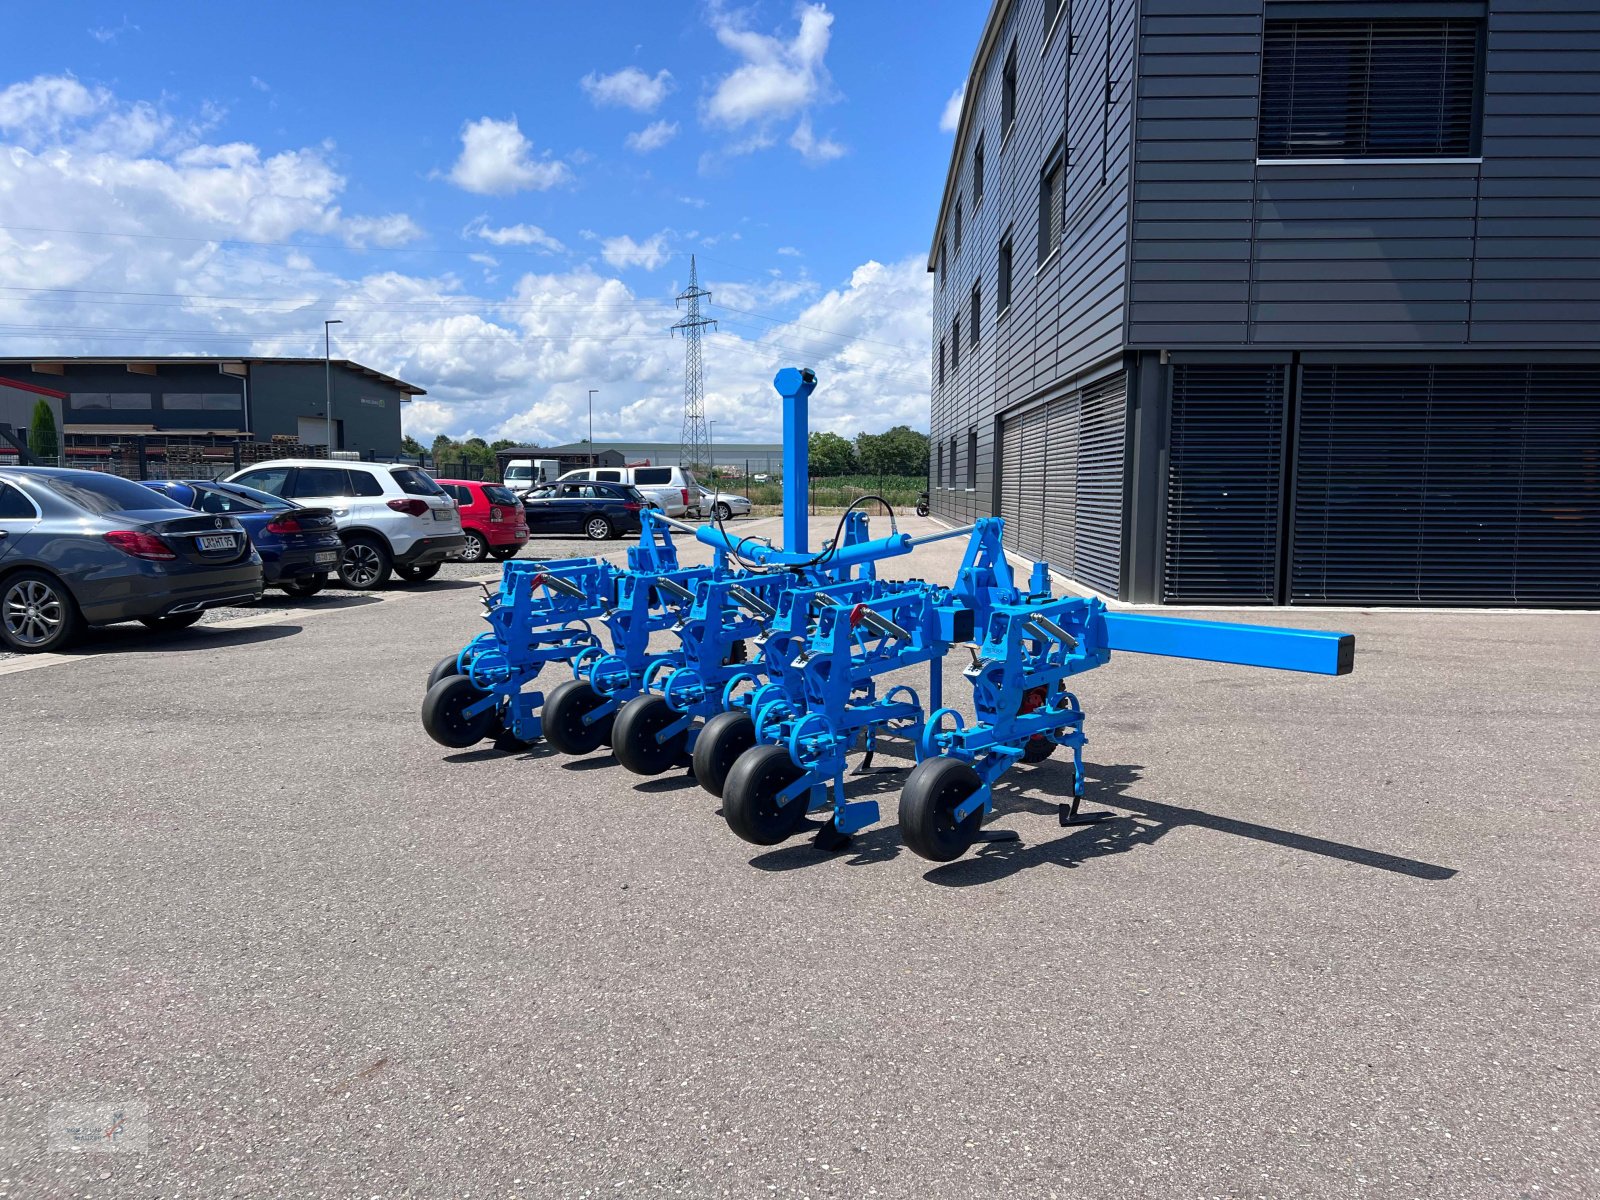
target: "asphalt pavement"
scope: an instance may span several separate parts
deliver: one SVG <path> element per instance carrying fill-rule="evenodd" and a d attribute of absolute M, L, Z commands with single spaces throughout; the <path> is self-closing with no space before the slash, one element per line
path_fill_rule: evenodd
<path fill-rule="evenodd" d="M 904 850 L 894 824 L 901 769 L 852 777 L 882 804 L 884 822 L 831 856 L 802 841 L 764 850 L 737 840 L 690 776 L 632 777 L 606 755 L 443 750 L 422 733 L 417 713 L 427 669 L 483 627 L 476 582 L 493 567 L 452 567 L 430 584 L 217 615 L 178 636 L 112 628 L 75 655 L 0 663 L 0 912 L 0 1196 L 571 1196 L 1544 1197 L 1600 1194 L 1596 999 L 1600 615 L 1301 612 L 1203 614 L 1356 633 L 1355 674 L 1333 679 L 1126 655 L 1082 677 L 1092 808 L 1115 814 L 1100 825 L 1062 829 L 1054 816 L 1071 774 L 1057 759 L 1006 776 L 994 825 L 1021 835 L 938 867 Z M 961 545 L 945 541 L 887 572 L 948 577 Z M 588 554 L 590 542 L 549 539 L 529 553 Z M 965 687 L 955 658 L 946 663 L 947 703 Z"/>

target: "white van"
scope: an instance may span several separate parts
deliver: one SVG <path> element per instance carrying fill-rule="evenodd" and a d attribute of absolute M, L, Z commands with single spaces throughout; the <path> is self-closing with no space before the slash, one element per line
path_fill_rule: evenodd
<path fill-rule="evenodd" d="M 571 471 L 561 476 L 561 483 L 574 480 L 631 484 L 668 516 L 679 517 L 697 511 L 701 489 L 691 470 L 678 466 L 642 466 L 616 468 L 596 467 Z"/>
<path fill-rule="evenodd" d="M 506 463 L 502 483 L 515 492 L 522 492 L 541 485 L 553 483 L 560 473 L 560 461 L 553 459 L 512 459 Z"/>

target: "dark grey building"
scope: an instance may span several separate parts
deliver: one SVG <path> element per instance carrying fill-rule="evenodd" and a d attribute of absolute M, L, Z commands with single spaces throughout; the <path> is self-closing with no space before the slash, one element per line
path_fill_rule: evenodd
<path fill-rule="evenodd" d="M 20 358 L 0 358 L 0 399 L 10 397 L 13 408 L 28 396 L 49 394 L 70 454 L 75 445 L 87 450 L 94 442 L 140 435 L 162 439 L 270 441 L 287 437 L 308 445 L 328 445 L 327 402 L 329 375 L 323 359 L 160 357 L 118 357 Z M 336 449 L 388 457 L 400 454 L 402 405 L 425 390 L 348 360 L 332 360 L 331 383 Z"/>
<path fill-rule="evenodd" d="M 1013 548 L 1106 595 L 1144 602 L 1598 605 L 1600 594 L 1600 0 L 1016 0 L 993 4 L 974 62 L 929 264 L 936 277 L 932 416 L 934 511 L 953 520 L 1002 513 Z"/>

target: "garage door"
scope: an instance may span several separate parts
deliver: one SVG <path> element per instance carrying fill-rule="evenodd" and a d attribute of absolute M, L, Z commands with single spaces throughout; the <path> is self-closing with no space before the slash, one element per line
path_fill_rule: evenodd
<path fill-rule="evenodd" d="M 1290 601 L 1304 603 L 1594 606 L 1600 603 L 1600 403 L 1594 370 L 1575 366 L 1376 366 L 1318 365 L 1303 367 L 1293 505 Z"/>
<path fill-rule="evenodd" d="M 1047 560 L 1053 569 L 1107 595 L 1117 596 L 1121 560 L 1125 382 L 1120 376 L 1005 419 L 1001 426 L 999 480 L 1000 515 L 1005 518 L 1007 547 L 1030 560 Z"/>

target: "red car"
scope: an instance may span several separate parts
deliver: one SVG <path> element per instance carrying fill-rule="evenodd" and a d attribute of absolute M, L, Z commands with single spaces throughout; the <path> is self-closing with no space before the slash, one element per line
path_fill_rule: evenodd
<path fill-rule="evenodd" d="M 438 479 L 437 483 L 458 505 L 466 546 L 458 555 L 461 560 L 475 562 L 491 557 L 499 561 L 514 557 L 529 538 L 524 508 L 516 496 L 507 488 L 497 484 L 466 480 Z"/>

